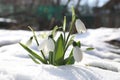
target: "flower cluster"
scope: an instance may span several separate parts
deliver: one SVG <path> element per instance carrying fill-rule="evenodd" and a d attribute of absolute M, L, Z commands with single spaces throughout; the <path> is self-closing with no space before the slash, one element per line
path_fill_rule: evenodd
<path fill-rule="evenodd" d="M 27 46 L 21 43 L 20 44 L 22 47 L 30 53 L 29 55 L 34 62 L 40 64 L 40 63 L 49 64 L 56 65 L 54 66 L 67 65 L 74 64 L 75 61 L 79 62 L 81 61 L 83 57 L 82 50 L 80 49 L 81 47 L 80 41 L 76 42 L 74 39 L 74 36 L 72 34 L 73 27 L 75 26 L 78 33 L 82 33 L 86 32 L 86 29 L 84 24 L 80 19 L 76 19 L 76 17 L 75 12 L 73 7 L 72 10 L 72 19 L 71 23 L 69 27 L 69 31 L 67 35 L 66 32 L 66 17 L 64 17 L 63 26 L 61 27 L 57 27 L 59 26 L 54 27 L 54 28 L 51 33 L 48 37 L 48 38 L 43 41 L 44 42 L 39 43 L 39 41 L 38 41 L 36 36 L 35 33 L 31 27 L 30 28 L 33 32 L 33 37 L 29 39 L 32 40 L 34 38 L 38 46 L 39 51 L 41 52 L 41 56 L 39 55 Z M 74 45 L 73 46 L 68 56 L 69 57 L 65 57 L 65 55 L 70 45 Z M 57 31 L 61 30 L 62 28 L 61 34 L 59 35 L 57 40 L 54 38 L 56 33 L 57 33 Z"/>

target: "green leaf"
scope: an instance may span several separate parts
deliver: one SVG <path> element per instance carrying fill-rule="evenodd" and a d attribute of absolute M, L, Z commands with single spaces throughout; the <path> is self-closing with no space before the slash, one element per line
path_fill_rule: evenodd
<path fill-rule="evenodd" d="M 73 6 L 72 7 L 72 18 L 75 14 L 75 10 Z"/>
<path fill-rule="evenodd" d="M 47 61 L 47 60 L 42 50 L 40 50 L 43 57 L 45 61 L 46 63 Z"/>
<path fill-rule="evenodd" d="M 70 40 L 68 42 L 68 46 L 72 44 L 74 40 L 73 40 L 75 36 L 71 36 Z"/>
<path fill-rule="evenodd" d="M 53 52 L 50 51 L 49 54 L 49 64 L 53 64 L 54 66 L 54 59 Z"/>
<path fill-rule="evenodd" d="M 63 65 L 64 57 L 64 42 L 62 34 L 61 34 L 58 39 L 56 43 L 55 54 L 55 58 L 54 56 L 55 60 L 56 65 Z"/>
<path fill-rule="evenodd" d="M 33 36 L 38 46 L 39 46 L 39 43 L 36 36 L 35 31 L 29 26 L 27 27 L 33 32 Z"/>
<path fill-rule="evenodd" d="M 72 50 L 69 56 L 69 57 L 64 60 L 64 64 L 67 65 L 74 64 L 75 61 L 73 55 L 73 50 Z"/>
<path fill-rule="evenodd" d="M 67 57 L 65 65 L 70 65 L 75 63 L 75 60 L 73 56 L 72 56 L 68 58 Z"/>
<path fill-rule="evenodd" d="M 66 16 L 64 16 L 63 27 L 63 31 L 66 31 Z"/>
<path fill-rule="evenodd" d="M 52 33 L 53 37 L 54 37 L 57 30 L 58 30 L 58 26 L 55 26 L 53 30 L 52 29 Z"/>
<path fill-rule="evenodd" d="M 85 50 L 89 51 L 95 49 L 93 48 L 88 48 Z"/>
<path fill-rule="evenodd" d="M 33 56 L 40 61 L 45 64 L 47 64 L 47 62 L 43 59 L 42 58 L 41 56 L 40 56 L 35 52 L 31 49 L 29 48 L 25 45 L 21 43 L 19 43 L 21 46 Z"/>
<path fill-rule="evenodd" d="M 75 11 L 74 7 L 72 7 L 72 21 L 73 23 L 76 17 L 75 12 Z"/>
<path fill-rule="evenodd" d="M 36 64 L 40 64 L 41 63 L 37 61 L 34 56 L 33 56 L 29 54 L 29 56 Z"/>
<path fill-rule="evenodd" d="M 68 47 L 72 44 L 74 40 L 73 41 L 74 37 L 73 35 L 68 42 L 66 46 L 65 44 L 66 48 L 65 46 L 65 51 L 66 51 Z"/>
<path fill-rule="evenodd" d="M 66 45 L 72 32 L 73 30 L 74 25 L 76 17 L 74 9 L 74 7 L 72 7 L 72 19 L 69 29 L 69 31 L 65 44 Z"/>

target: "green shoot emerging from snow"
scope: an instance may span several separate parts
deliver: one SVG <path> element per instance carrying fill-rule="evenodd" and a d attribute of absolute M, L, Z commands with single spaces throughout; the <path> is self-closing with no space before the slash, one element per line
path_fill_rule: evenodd
<path fill-rule="evenodd" d="M 74 26 L 75 26 L 78 33 L 82 33 L 86 32 L 86 29 L 84 24 L 80 19 L 76 19 L 76 17 L 75 12 L 73 7 L 72 9 L 72 19 L 71 23 L 69 27 L 69 31 L 67 35 L 66 34 L 66 17 L 64 17 L 63 25 L 64 26 L 59 28 L 60 27 L 55 26 L 51 33 L 46 40 L 45 40 L 41 43 L 39 43 L 39 42 L 36 35 L 34 31 L 31 27 L 29 27 L 32 31 L 33 32 L 33 36 L 30 39 L 27 44 L 31 42 L 32 39 L 35 39 L 36 43 L 41 54 L 41 56 L 37 53 L 28 47 L 28 46 L 21 43 L 19 43 L 25 50 L 29 52 L 29 55 L 32 60 L 36 63 L 38 64 L 42 63 L 47 64 L 51 64 L 56 66 L 65 65 L 69 65 L 74 64 L 75 61 L 80 62 L 82 59 L 83 55 L 82 53 L 80 41 L 76 42 L 74 39 L 74 35 L 73 37 L 72 34 L 71 35 Z M 56 32 L 60 30 L 58 29 L 61 29 L 62 28 L 62 33 L 59 35 L 57 40 L 54 38 L 56 33 L 58 33 Z M 65 57 L 66 51 L 67 53 L 67 50 L 72 44 L 73 46 L 70 52 L 67 57 Z M 90 50 L 93 48 L 89 48 L 86 50 Z"/>

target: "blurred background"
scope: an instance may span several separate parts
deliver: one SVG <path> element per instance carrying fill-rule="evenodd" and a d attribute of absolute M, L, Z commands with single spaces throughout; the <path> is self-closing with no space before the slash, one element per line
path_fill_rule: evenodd
<path fill-rule="evenodd" d="M 53 28 L 54 26 L 58 25 L 58 26 L 62 25 L 64 15 L 65 16 L 67 17 L 68 26 L 71 19 L 71 6 L 74 6 L 78 18 L 80 18 L 85 24 L 87 28 L 91 28 L 108 27 L 116 28 L 120 27 L 120 0 L 0 0 L 0 29 L 23 29 L 25 30 L 29 28 L 26 26 L 31 26 L 36 30 L 49 30 Z"/>

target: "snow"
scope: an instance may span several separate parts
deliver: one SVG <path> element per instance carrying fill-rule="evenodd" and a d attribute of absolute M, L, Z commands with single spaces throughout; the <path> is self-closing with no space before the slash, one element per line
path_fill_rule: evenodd
<path fill-rule="evenodd" d="M 18 21 L 14 20 L 7 18 L 1 18 L 0 16 L 0 22 L 12 23 L 16 23 Z"/>
<path fill-rule="evenodd" d="M 40 64 L 41 65 L 36 64 L 29 58 L 28 53 L 17 43 L 20 42 L 20 41 L 24 43 L 28 40 L 31 35 L 32 37 L 32 33 L 31 31 L 17 30 L 16 31 L 12 30 L 0 30 L 0 80 L 120 80 L 120 47 L 107 43 L 106 41 L 115 40 L 116 40 L 120 41 L 120 28 L 112 29 L 114 28 L 100 28 L 96 29 L 88 29 L 86 34 L 74 34 L 76 35 L 75 40 L 80 40 L 82 44 L 83 55 L 83 59 L 81 62 L 77 63 L 77 61 L 74 65 L 60 66 L 56 66 Z M 50 32 L 46 31 L 38 31 L 37 34 L 47 34 Z M 85 51 L 85 47 L 86 49 L 88 47 L 92 47 L 95 49 L 92 51 Z M 37 50 L 37 48 L 35 46 L 35 44 L 32 44 L 31 48 L 33 48 L 36 52 Z M 42 40 L 43 39 L 38 40 L 41 42 Z"/>

